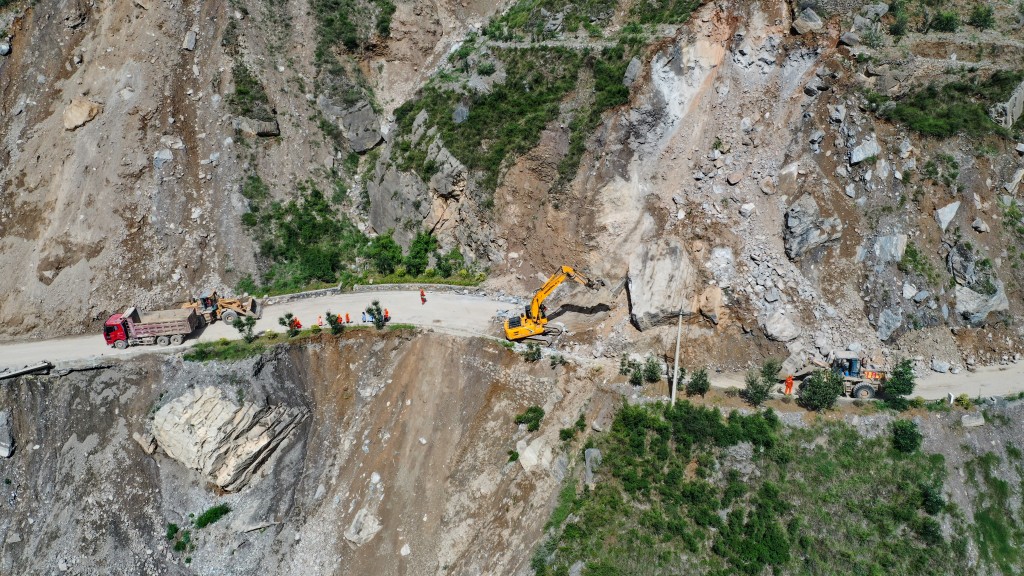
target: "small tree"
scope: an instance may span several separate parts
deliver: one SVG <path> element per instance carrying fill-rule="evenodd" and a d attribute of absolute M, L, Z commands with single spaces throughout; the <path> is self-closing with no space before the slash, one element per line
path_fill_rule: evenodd
<path fill-rule="evenodd" d="M 300 330 L 298 327 L 299 325 L 297 320 L 292 313 L 288 312 L 279 318 L 279 324 L 285 327 L 289 338 L 293 337 L 299 334 Z"/>
<path fill-rule="evenodd" d="M 531 342 L 527 344 L 527 348 L 523 355 L 524 359 L 528 362 L 536 362 L 540 360 L 542 356 L 541 348 L 540 348 L 539 344 Z"/>
<path fill-rule="evenodd" d="M 931 25 L 937 30 L 943 32 L 955 32 L 959 29 L 960 23 L 959 15 L 953 10 L 945 11 L 940 10 L 935 17 Z"/>
<path fill-rule="evenodd" d="M 915 377 L 912 360 L 908 359 L 900 359 L 897 363 L 885 382 L 884 391 L 887 396 L 898 397 L 903 397 L 908 396 L 913 393 L 915 385 Z"/>
<path fill-rule="evenodd" d="M 416 236 L 410 246 L 408 255 L 405 259 L 405 264 L 407 273 L 412 276 L 418 276 L 424 273 L 428 266 L 431 252 L 436 248 L 436 239 L 427 231 L 421 231 Z"/>
<path fill-rule="evenodd" d="M 842 376 L 829 370 L 818 370 L 805 379 L 800 386 L 799 397 L 800 404 L 809 410 L 821 411 L 833 407 L 838 397 L 843 391 L 844 385 Z"/>
<path fill-rule="evenodd" d="M 373 300 L 370 306 L 365 311 L 371 319 L 375 327 L 379 330 L 383 329 L 386 324 L 382 308 L 378 300 Z"/>
<path fill-rule="evenodd" d="M 745 378 L 745 382 L 746 388 L 744 392 L 745 399 L 753 406 L 759 406 L 770 397 L 770 393 L 772 381 L 763 377 L 763 374 L 752 368 L 747 374 Z"/>
<path fill-rule="evenodd" d="M 896 420 L 892 426 L 893 437 L 892 439 L 894 448 L 899 451 L 907 454 L 912 453 L 920 447 L 922 440 L 922 436 L 918 429 L 917 424 L 910 420 Z"/>
<path fill-rule="evenodd" d="M 373 239 L 366 250 L 366 255 L 371 261 L 374 267 L 380 274 L 387 275 L 394 273 L 397 266 L 402 263 L 403 258 L 401 246 L 393 239 L 392 231 L 387 233 L 380 235 Z"/>
<path fill-rule="evenodd" d="M 710 388 L 710 384 L 706 368 L 700 368 L 694 372 L 690 380 L 686 385 L 685 390 L 687 395 L 690 396 L 699 394 L 703 398 Z"/>
<path fill-rule="evenodd" d="M 247 316 L 243 318 L 237 318 L 232 322 L 232 326 L 238 331 L 246 343 L 250 343 L 255 340 L 254 329 L 256 322 L 256 318 L 251 316 Z"/>
<path fill-rule="evenodd" d="M 443 255 L 438 252 L 435 252 L 436 269 L 439 275 L 444 278 L 448 278 L 462 268 L 465 262 L 464 258 L 461 253 L 457 248 L 452 248 L 450 251 Z"/>
<path fill-rule="evenodd" d="M 325 314 L 332 333 L 334 335 L 339 335 L 343 332 L 344 328 L 344 323 L 339 320 L 338 317 L 329 310 L 327 310 Z"/>
<path fill-rule="evenodd" d="M 773 358 L 769 358 L 764 361 L 761 368 L 761 378 L 770 384 L 770 385 L 778 380 L 778 376 L 782 366 L 782 362 L 780 360 Z"/>
<path fill-rule="evenodd" d="M 646 382 L 651 383 L 657 382 L 661 379 L 662 371 L 659 361 L 653 356 L 648 356 L 644 364 L 643 371 L 643 377 Z"/>

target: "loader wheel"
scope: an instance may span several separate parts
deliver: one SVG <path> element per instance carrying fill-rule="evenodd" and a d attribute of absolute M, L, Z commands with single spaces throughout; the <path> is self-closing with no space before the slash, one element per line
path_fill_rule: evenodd
<path fill-rule="evenodd" d="M 873 386 L 865 382 L 854 387 L 852 391 L 853 398 L 860 399 L 870 399 L 875 397 L 875 390 Z"/>
<path fill-rule="evenodd" d="M 230 310 L 222 313 L 221 318 L 222 321 L 228 324 L 233 324 L 238 318 L 238 314 L 234 311 Z"/>
<path fill-rule="evenodd" d="M 127 348 L 128 344 L 126 340 L 118 340 L 114 342 L 114 346 L 116 349 L 123 350 Z"/>
<path fill-rule="evenodd" d="M 177 346 L 177 345 L 181 345 L 183 341 L 183 336 L 181 335 L 173 335 L 170 339 L 170 344 Z"/>
<path fill-rule="evenodd" d="M 165 346 L 169 345 L 170 341 L 170 339 L 166 336 L 159 336 L 156 341 L 157 344 L 161 346 Z"/>

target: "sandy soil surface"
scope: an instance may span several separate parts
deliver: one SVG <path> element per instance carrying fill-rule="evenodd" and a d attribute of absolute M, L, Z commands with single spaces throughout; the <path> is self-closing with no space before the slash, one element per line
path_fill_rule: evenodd
<path fill-rule="evenodd" d="M 376 298 L 390 313 L 393 322 L 409 324 L 463 336 L 497 336 L 500 332 L 495 313 L 511 308 L 508 303 L 471 295 L 443 294 L 427 293 L 427 303 L 421 304 L 418 290 L 333 295 L 307 299 L 266 307 L 255 331 L 269 330 L 284 331 L 277 318 L 288 312 L 293 313 L 305 327 L 311 326 L 327 311 L 344 314 L 348 313 L 355 324 L 360 323 L 361 312 Z M 106 358 L 119 358 L 150 352 L 180 350 L 197 342 L 238 338 L 238 332 L 227 324 L 219 322 L 211 325 L 179 346 L 136 346 L 122 351 L 106 346 L 101 334 L 52 340 L 34 341 L 0 345 L 0 369 L 20 367 L 46 360 L 53 362 Z"/>

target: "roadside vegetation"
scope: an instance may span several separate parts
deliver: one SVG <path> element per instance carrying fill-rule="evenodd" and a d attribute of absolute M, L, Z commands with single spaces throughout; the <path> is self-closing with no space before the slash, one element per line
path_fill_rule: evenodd
<path fill-rule="evenodd" d="M 440 252 L 435 238 L 425 231 L 418 234 L 406 253 L 389 232 L 371 239 L 363 234 L 313 182 L 300 183 L 298 198 L 284 202 L 272 200 L 267 186 L 257 174 L 250 174 L 242 185 L 242 194 L 249 202 L 249 210 L 241 219 L 258 244 L 261 257 L 269 266 L 258 282 L 249 275 L 235 286 L 238 293 L 261 294 L 279 294 L 326 287 L 364 283 L 398 283 L 409 282 L 477 285 L 485 276 L 471 269 L 458 249 Z"/>
<path fill-rule="evenodd" d="M 586 447 L 599 447 L 603 455 L 594 488 L 579 488 L 571 478 L 560 498 L 545 541 L 533 555 L 532 566 L 537 575 L 566 575 L 577 561 L 583 564 L 582 575 L 710 573 L 716 575 L 783 573 L 830 574 L 958 574 L 967 571 L 963 522 L 945 503 L 941 490 L 945 477 L 944 458 L 915 450 L 905 453 L 895 449 L 889 436 L 866 439 L 844 423 L 819 423 L 807 429 L 784 428 L 771 409 L 745 416 L 734 411 L 728 415 L 683 401 L 672 407 L 663 404 L 621 407 L 609 432 L 588 439 Z M 952 524 L 950 536 L 944 536 L 941 523 Z"/>

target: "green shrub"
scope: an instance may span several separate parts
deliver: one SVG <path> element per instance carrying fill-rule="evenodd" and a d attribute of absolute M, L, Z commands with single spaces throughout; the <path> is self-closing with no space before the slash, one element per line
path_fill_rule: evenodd
<path fill-rule="evenodd" d="M 525 412 L 516 415 L 514 422 L 518 425 L 523 424 L 527 424 L 527 430 L 531 432 L 536 431 L 539 429 L 541 421 L 545 414 L 544 410 L 538 406 L 531 406 L 524 411 Z"/>
<path fill-rule="evenodd" d="M 328 310 L 324 313 L 332 334 L 336 336 L 342 334 L 346 325 L 339 319 L 337 315 Z"/>
<path fill-rule="evenodd" d="M 759 406 L 771 396 L 771 388 L 774 383 L 774 379 L 769 379 L 765 378 L 763 373 L 753 369 L 747 372 L 745 379 L 745 388 L 743 392 L 744 398 L 753 406 Z"/>
<path fill-rule="evenodd" d="M 378 300 L 373 300 L 370 306 L 367 307 L 365 311 L 371 320 L 377 330 L 382 330 L 385 326 L 387 321 L 384 316 L 383 309 Z"/>
<path fill-rule="evenodd" d="M 993 27 L 995 23 L 994 10 L 990 5 L 978 3 L 974 6 L 968 21 L 971 26 L 984 30 L 988 29 Z"/>
<path fill-rule="evenodd" d="M 568 428 L 564 428 L 560 429 L 559 434 L 560 440 L 565 441 L 570 441 L 574 439 L 577 433 L 576 428 L 572 427 Z"/>
<path fill-rule="evenodd" d="M 965 393 L 961 393 L 954 399 L 954 404 L 966 410 L 970 410 L 973 406 L 973 402 L 969 396 L 969 395 Z"/>
<path fill-rule="evenodd" d="M 482 62 L 477 68 L 477 72 L 482 76 L 490 76 L 494 74 L 496 70 L 495 64 L 491 62 Z"/>
<path fill-rule="evenodd" d="M 519 454 L 516 450 L 509 450 L 508 453 L 508 462 L 514 462 L 518 460 L 520 455 Z"/>
<path fill-rule="evenodd" d="M 523 357 L 525 361 L 533 363 L 539 361 L 542 357 L 542 352 L 540 347 L 538 343 L 531 342 L 527 344 L 527 348 L 523 353 Z"/>
<path fill-rule="evenodd" d="M 465 263 L 464 257 L 458 249 L 453 247 L 450 251 L 442 255 L 436 251 L 434 257 L 435 259 L 437 272 L 444 278 L 449 278 L 455 272 L 463 267 Z"/>
<path fill-rule="evenodd" d="M 700 368 L 692 374 L 690 381 L 686 383 L 685 391 L 688 396 L 699 395 L 703 398 L 710 389 L 710 383 L 706 368 Z"/>
<path fill-rule="evenodd" d="M 257 320 L 254 316 L 237 317 L 231 324 L 240 334 L 243 339 L 246 343 L 251 343 L 255 340 L 254 329 Z"/>
<path fill-rule="evenodd" d="M 896 420 L 892 426 L 892 440 L 893 446 L 897 451 L 908 454 L 914 452 L 920 447 L 922 440 L 922 436 L 918 430 L 917 424 L 909 420 Z"/>
<path fill-rule="evenodd" d="M 180 536 L 178 540 L 174 543 L 173 549 L 178 552 L 183 552 L 189 549 L 191 542 L 191 531 L 187 529 L 180 532 Z"/>
<path fill-rule="evenodd" d="M 843 376 L 830 370 L 817 370 L 802 381 L 799 391 L 799 400 L 801 405 L 809 410 L 819 411 L 833 408 L 837 399 L 844 391 Z"/>
<path fill-rule="evenodd" d="M 654 356 L 648 356 L 644 363 L 643 372 L 644 380 L 649 383 L 654 383 L 661 380 L 662 370 L 660 362 Z"/>
<path fill-rule="evenodd" d="M 172 523 L 168 523 L 166 531 L 166 539 L 169 541 L 175 538 L 179 531 L 179 525 Z"/>
<path fill-rule="evenodd" d="M 394 273 L 398 265 L 402 263 L 403 259 L 401 246 L 393 239 L 393 231 L 389 231 L 385 234 L 379 235 L 371 241 L 369 245 L 366 249 L 366 254 L 377 271 L 382 274 L 387 275 Z"/>
<path fill-rule="evenodd" d="M 942 32 L 955 32 L 959 29 L 960 23 L 960 16 L 953 10 L 944 11 L 940 10 L 936 15 L 932 23 L 933 28 Z"/>
<path fill-rule="evenodd" d="M 193 521 L 197 529 L 201 529 L 216 522 L 229 513 L 232 509 L 226 504 L 219 504 L 208 509 L 201 514 Z"/>

